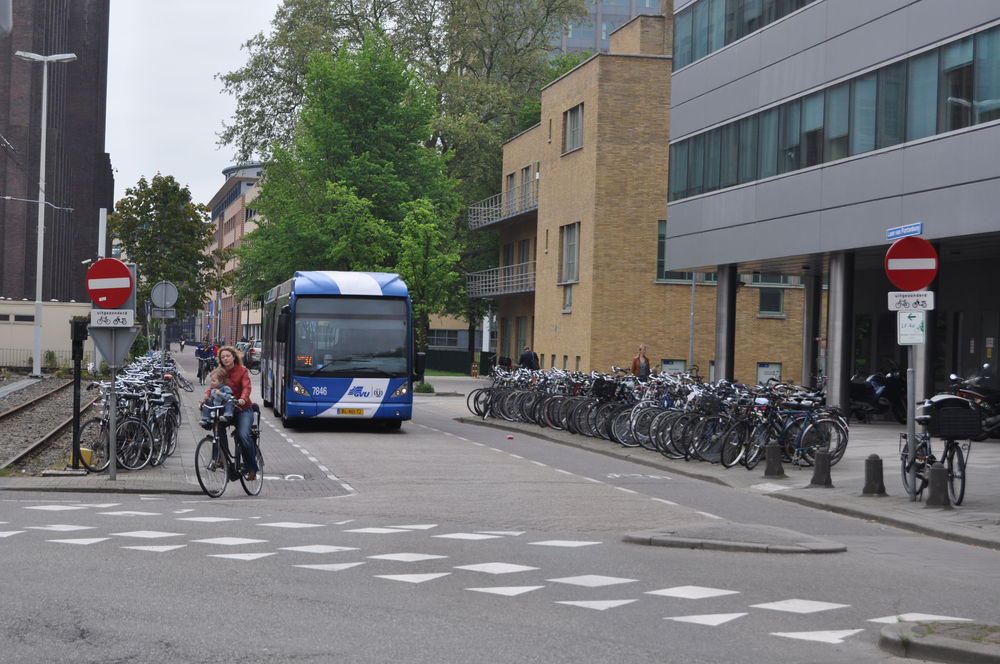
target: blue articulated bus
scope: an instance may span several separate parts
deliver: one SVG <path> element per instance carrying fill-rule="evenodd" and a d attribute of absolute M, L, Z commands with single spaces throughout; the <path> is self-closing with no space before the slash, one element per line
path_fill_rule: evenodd
<path fill-rule="evenodd" d="M 285 282 L 269 290 L 265 300 L 262 319 L 261 398 L 287 426 L 294 420 L 321 418 L 380 420 L 393 430 L 412 417 L 412 382 L 423 374 L 423 355 L 414 352 L 411 304 L 407 286 L 397 274 L 367 272 L 301 271 Z"/>

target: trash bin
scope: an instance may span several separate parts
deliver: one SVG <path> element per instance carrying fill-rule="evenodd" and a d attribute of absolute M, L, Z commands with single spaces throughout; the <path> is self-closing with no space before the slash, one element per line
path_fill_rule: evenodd
<path fill-rule="evenodd" d="M 479 377 L 479 363 L 474 361 L 471 364 L 470 375 L 473 377 Z"/>

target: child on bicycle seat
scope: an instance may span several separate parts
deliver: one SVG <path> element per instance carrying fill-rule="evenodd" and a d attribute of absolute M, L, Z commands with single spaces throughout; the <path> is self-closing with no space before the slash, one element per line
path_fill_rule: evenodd
<path fill-rule="evenodd" d="M 223 423 L 227 424 L 232 421 L 235 403 L 233 392 L 227 384 L 228 372 L 222 367 L 217 367 L 210 375 L 210 387 L 205 393 L 201 408 L 201 417 L 200 424 L 202 428 L 208 430 L 212 427 L 210 406 L 224 406 L 223 413 L 220 418 Z"/>

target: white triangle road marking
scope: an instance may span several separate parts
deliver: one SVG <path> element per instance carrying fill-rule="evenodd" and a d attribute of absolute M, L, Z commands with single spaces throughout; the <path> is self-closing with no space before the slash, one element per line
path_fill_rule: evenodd
<path fill-rule="evenodd" d="M 900 622 L 934 621 L 947 622 L 971 622 L 971 619 L 921 613 L 906 613 L 878 618 L 870 619 L 869 622 L 888 624 L 892 624 Z"/>
<path fill-rule="evenodd" d="M 142 551 L 162 553 L 185 547 L 186 545 L 183 544 L 179 545 L 158 545 L 136 546 L 122 546 L 123 549 L 129 549 Z"/>
<path fill-rule="evenodd" d="M 103 537 L 101 538 L 90 538 L 68 539 L 60 539 L 46 540 L 50 542 L 83 545 L 88 545 L 104 541 L 110 538 Z"/>
<path fill-rule="evenodd" d="M 839 644 L 843 643 L 845 638 L 864 631 L 863 629 L 855 629 L 851 630 L 839 630 L 799 632 L 771 633 L 772 635 L 787 638 L 802 640 L 814 641 L 832 644 Z"/>
<path fill-rule="evenodd" d="M 544 586 L 515 586 L 513 587 L 474 588 L 466 588 L 466 590 L 506 596 L 515 596 L 546 587 Z"/>
<path fill-rule="evenodd" d="M 275 555 L 274 551 L 267 553 L 248 553 L 226 554 L 209 554 L 210 557 L 217 557 L 238 560 L 249 561 Z"/>
<path fill-rule="evenodd" d="M 295 567 L 325 571 L 340 571 L 364 564 L 364 562 L 353 562 L 349 563 L 314 564 L 295 565 Z"/>
<path fill-rule="evenodd" d="M 415 574 L 393 575 L 377 575 L 376 578 L 381 578 L 391 580 L 417 584 L 443 577 L 451 574 L 449 573 L 431 573 L 429 574 Z"/>
<path fill-rule="evenodd" d="M 667 617 L 664 619 L 674 621 L 698 624 L 709 626 L 717 626 L 747 615 L 744 611 L 743 613 L 710 614 L 685 616 Z"/>
<path fill-rule="evenodd" d="M 558 601 L 555 603 L 603 611 L 612 608 L 614 608 L 635 602 L 635 599 L 628 599 L 624 600 L 613 600 L 591 601 Z"/>

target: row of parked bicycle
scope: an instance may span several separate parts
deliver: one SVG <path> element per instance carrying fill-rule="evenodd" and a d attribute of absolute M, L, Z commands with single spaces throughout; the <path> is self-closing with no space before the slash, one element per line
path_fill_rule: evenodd
<path fill-rule="evenodd" d="M 116 375 L 115 392 L 116 403 L 115 448 L 117 467 L 127 470 L 139 470 L 147 465 L 158 466 L 175 451 L 182 414 L 179 390 L 193 391 L 193 386 L 182 375 L 170 358 L 163 359 L 157 354 L 139 358 Z M 111 381 L 89 383 L 87 391 L 99 390 L 100 414 L 82 424 L 80 430 L 80 461 L 86 469 L 92 472 L 102 472 L 109 467 L 111 458 L 110 413 Z"/>
<path fill-rule="evenodd" d="M 824 407 L 822 395 L 798 386 L 776 383 L 754 386 L 738 385 L 723 381 L 709 384 L 692 374 L 659 375 L 643 381 L 615 366 L 612 374 L 584 374 L 555 369 L 540 371 L 494 369 L 492 386 L 472 391 L 467 398 L 468 409 L 478 417 L 524 422 L 656 451 L 671 459 L 699 460 L 718 463 L 728 468 L 740 464 L 751 470 L 762 460 L 767 444 L 776 442 L 787 462 L 805 466 L 812 465 L 818 450 L 827 451 L 831 466 L 842 458 L 848 442 L 848 421 L 835 409 Z"/>

